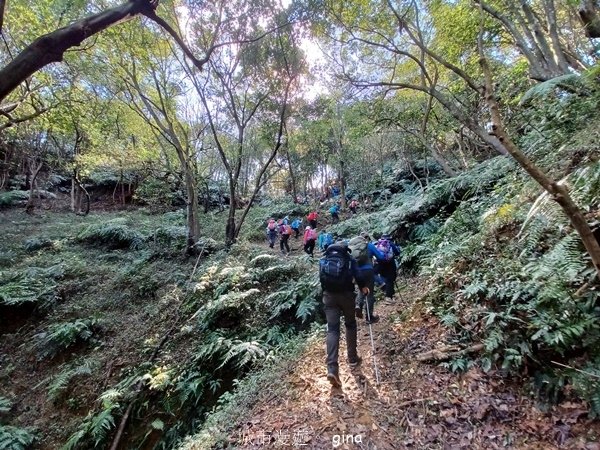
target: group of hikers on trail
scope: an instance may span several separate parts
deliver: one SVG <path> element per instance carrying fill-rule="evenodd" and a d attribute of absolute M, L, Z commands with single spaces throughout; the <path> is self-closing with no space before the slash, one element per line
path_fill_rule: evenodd
<path fill-rule="evenodd" d="M 377 242 L 372 241 L 367 231 L 348 241 L 338 241 L 327 246 L 323 257 L 319 262 L 319 271 L 327 324 L 327 378 L 334 387 L 341 387 L 338 361 L 340 333 L 340 316 L 343 315 L 345 324 L 348 364 L 352 369 L 362 362 L 357 352 L 357 325 L 356 318 L 364 318 L 369 326 L 379 321 L 379 316 L 374 314 L 375 296 L 375 280 L 378 275 L 384 284 L 386 302 L 392 303 L 395 292 L 395 283 L 397 272 L 395 257 L 400 255 L 400 248 L 393 243 L 389 235 L 383 235 Z M 358 287 L 358 294 L 355 293 L 355 283 Z"/>
<path fill-rule="evenodd" d="M 396 257 L 400 255 L 400 248 L 392 240 L 390 235 L 384 234 L 377 240 L 372 240 L 368 232 L 364 231 L 352 239 L 334 241 L 334 236 L 329 233 L 317 233 L 318 211 L 311 211 L 306 218 L 309 224 L 305 227 L 303 237 L 304 251 L 312 257 L 316 244 L 323 252 L 323 256 L 319 261 L 319 273 L 327 325 L 327 378 L 334 387 L 341 387 L 338 364 L 340 332 L 340 316 L 344 315 L 348 363 L 351 368 L 358 366 L 361 360 L 357 352 L 357 318 L 362 319 L 370 326 L 378 322 L 380 318 L 374 313 L 376 285 L 384 288 L 385 303 L 391 304 L 394 300 L 397 272 Z M 290 252 L 289 239 L 292 234 L 298 239 L 303 219 L 297 218 L 290 223 L 289 216 L 277 221 L 273 218 L 269 218 L 266 230 L 270 248 L 274 248 L 278 236 L 280 240 L 280 251 L 287 256 Z M 333 224 L 339 221 L 339 208 L 336 203 L 330 210 Z M 354 215 L 359 204 L 354 200 L 349 206 Z M 358 291 L 354 292 L 357 285 Z"/>
<path fill-rule="evenodd" d="M 278 237 L 279 240 L 280 251 L 287 256 L 290 253 L 289 240 L 293 232 L 295 240 L 300 236 L 300 229 L 303 222 L 301 218 L 295 218 L 291 223 L 288 215 L 282 219 L 277 220 L 271 217 L 267 222 L 266 233 L 267 238 L 270 248 L 274 248 Z M 318 215 L 317 211 L 312 211 L 307 217 L 309 225 L 305 227 L 303 237 L 304 251 L 311 256 L 313 256 L 315 244 L 319 234 L 316 232 Z"/>

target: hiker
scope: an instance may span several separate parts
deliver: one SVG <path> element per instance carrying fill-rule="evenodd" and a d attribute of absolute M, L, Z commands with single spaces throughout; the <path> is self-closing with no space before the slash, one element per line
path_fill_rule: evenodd
<path fill-rule="evenodd" d="M 349 248 L 345 242 L 337 242 L 329 246 L 324 256 L 319 262 L 319 270 L 327 323 L 327 336 L 326 340 L 327 356 L 327 378 L 334 387 L 341 387 L 338 362 L 340 331 L 340 317 L 343 313 L 346 330 L 346 338 L 348 365 L 352 368 L 358 366 L 361 361 L 357 351 L 357 325 L 354 313 L 354 281 L 358 285 L 361 292 L 367 296 L 369 289 L 364 284 L 359 272 L 356 261 L 350 254 Z"/>
<path fill-rule="evenodd" d="M 356 259 L 361 278 L 369 291 L 366 295 L 360 291 L 356 297 L 355 312 L 356 318 L 363 318 L 363 309 L 366 302 L 366 315 L 365 319 L 367 324 L 372 324 L 379 321 L 379 316 L 374 314 L 374 308 L 375 298 L 374 294 L 375 272 L 373 264 L 373 258 L 379 259 L 385 257 L 371 241 L 367 232 L 362 232 L 360 235 L 350 240 L 348 245 L 352 255 Z"/>
<path fill-rule="evenodd" d="M 354 215 L 357 213 L 358 204 L 358 201 L 355 199 L 354 199 L 350 202 L 349 207 L 350 210 L 353 216 Z"/>
<path fill-rule="evenodd" d="M 339 216 L 339 208 L 338 204 L 334 204 L 330 209 L 329 211 L 331 214 L 332 220 L 332 224 L 336 224 L 338 223 L 340 219 Z"/>
<path fill-rule="evenodd" d="M 395 294 L 395 282 L 397 275 L 397 269 L 395 257 L 400 255 L 400 249 L 391 239 L 391 235 L 385 234 L 377 241 L 376 248 L 382 254 L 381 257 L 376 257 L 377 261 L 376 271 L 385 280 L 385 301 L 389 304 L 393 303 L 393 299 Z"/>
<path fill-rule="evenodd" d="M 312 229 L 316 229 L 317 227 L 318 214 L 316 211 L 312 211 L 308 214 L 307 218 L 309 225 Z"/>
<path fill-rule="evenodd" d="M 308 225 L 305 229 L 303 241 L 304 245 L 304 251 L 311 256 L 313 256 L 315 244 L 317 238 L 316 231 L 309 226 Z"/>
<path fill-rule="evenodd" d="M 296 218 L 291 224 L 291 227 L 295 234 L 294 238 L 295 236 L 296 240 L 299 236 L 300 232 L 300 228 L 302 224 L 302 220 L 300 218 Z"/>
<path fill-rule="evenodd" d="M 289 223 L 289 216 L 285 216 L 283 219 L 283 223 L 284 225 L 288 225 Z"/>
<path fill-rule="evenodd" d="M 277 237 L 277 224 L 274 218 L 270 218 L 267 225 L 266 232 L 269 245 L 270 248 L 274 248 L 275 241 Z"/>
<path fill-rule="evenodd" d="M 318 238 L 317 242 L 317 246 L 321 251 L 325 251 L 329 245 L 333 244 L 334 242 L 334 237 L 332 234 L 328 233 L 321 233 Z"/>
<path fill-rule="evenodd" d="M 284 255 L 288 256 L 290 252 L 290 248 L 288 242 L 292 232 L 290 225 L 286 224 L 285 221 L 282 221 L 279 226 L 280 246 L 280 250 Z M 285 247 L 285 252 L 284 250 Z"/>

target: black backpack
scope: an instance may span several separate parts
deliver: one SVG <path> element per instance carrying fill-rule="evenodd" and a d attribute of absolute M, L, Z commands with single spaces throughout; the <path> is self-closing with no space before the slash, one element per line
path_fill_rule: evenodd
<path fill-rule="evenodd" d="M 353 291 L 353 275 L 351 265 L 351 257 L 346 246 L 334 245 L 329 246 L 325 252 L 324 257 L 320 259 L 320 280 L 323 290 L 331 292 L 346 292 Z"/>

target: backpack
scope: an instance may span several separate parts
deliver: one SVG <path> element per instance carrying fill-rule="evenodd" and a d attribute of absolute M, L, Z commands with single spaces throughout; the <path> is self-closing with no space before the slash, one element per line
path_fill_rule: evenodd
<path fill-rule="evenodd" d="M 353 200 L 350 204 L 350 208 L 356 208 L 358 206 L 358 202 L 355 200 Z"/>
<path fill-rule="evenodd" d="M 293 227 L 291 228 L 298 229 L 300 226 L 301 222 L 297 219 L 293 221 L 291 226 Z"/>
<path fill-rule="evenodd" d="M 316 230 L 312 229 L 310 231 L 310 235 L 309 235 L 311 240 L 316 240 L 317 238 L 317 234 Z"/>
<path fill-rule="evenodd" d="M 351 251 L 352 257 L 356 259 L 359 264 L 364 264 L 369 262 L 368 243 L 366 239 L 361 236 L 357 236 L 350 240 L 348 246 Z"/>
<path fill-rule="evenodd" d="M 292 229 L 290 225 L 285 225 L 285 229 L 283 233 L 283 234 L 290 235 L 292 234 Z"/>
<path fill-rule="evenodd" d="M 331 207 L 329 211 L 332 215 L 333 214 L 337 213 L 338 209 L 337 211 L 337 205 L 336 207 L 335 205 Z"/>
<path fill-rule="evenodd" d="M 376 248 L 384 255 L 384 259 L 381 261 L 389 261 L 393 260 L 394 256 L 393 249 L 389 240 L 387 239 L 379 239 L 376 245 Z"/>
<path fill-rule="evenodd" d="M 291 234 L 289 233 L 288 232 L 288 225 L 281 223 L 279 226 L 278 230 L 281 235 Z"/>
<path fill-rule="evenodd" d="M 346 247 L 338 245 L 330 245 L 326 251 L 324 257 L 319 260 L 319 272 L 321 285 L 323 290 L 331 292 L 347 292 L 353 290 L 353 279 L 351 257 Z"/>
<path fill-rule="evenodd" d="M 319 248 L 322 250 L 334 243 L 333 236 L 332 234 L 328 233 L 322 233 L 319 238 Z"/>
<path fill-rule="evenodd" d="M 308 220 L 315 220 L 317 219 L 317 215 L 316 212 L 311 212 L 307 217 Z"/>
<path fill-rule="evenodd" d="M 273 219 L 272 221 L 269 221 L 268 224 L 267 228 L 271 231 L 274 231 L 276 228 L 276 223 Z"/>

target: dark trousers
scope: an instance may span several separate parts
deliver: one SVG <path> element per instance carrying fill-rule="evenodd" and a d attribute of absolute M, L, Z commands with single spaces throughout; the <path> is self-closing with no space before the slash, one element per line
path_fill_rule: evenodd
<path fill-rule="evenodd" d="M 373 316 L 375 299 L 374 292 L 374 271 L 371 267 L 370 269 L 360 269 L 361 278 L 370 292 L 366 295 L 359 291 L 359 292 L 356 298 L 356 307 L 362 310 L 366 302 L 367 311 L 366 309 L 366 318 L 368 319 Z"/>
<path fill-rule="evenodd" d="M 327 322 L 327 337 L 326 341 L 327 355 L 326 359 L 328 371 L 338 373 L 339 342 L 340 338 L 340 316 L 344 314 L 344 319 L 346 331 L 347 356 L 349 361 L 355 361 L 358 359 L 357 348 L 357 325 L 354 313 L 354 293 L 351 291 L 340 293 L 333 293 L 328 291 L 324 291 L 323 296 L 323 300 Z"/>
<path fill-rule="evenodd" d="M 299 236 L 300 231 L 299 228 L 292 228 L 293 232 L 294 230 L 295 236 L 293 236 L 297 239 Z"/>
<path fill-rule="evenodd" d="M 311 239 L 312 240 L 308 240 L 304 245 L 304 251 L 308 254 L 312 256 L 313 256 L 314 249 L 315 245 L 315 240 Z"/>
<path fill-rule="evenodd" d="M 378 262 L 378 272 L 385 280 L 385 296 L 392 298 L 395 294 L 395 281 L 397 277 L 397 270 L 395 261 L 394 260 L 386 262 Z"/>
<path fill-rule="evenodd" d="M 285 247 L 288 254 L 290 252 L 290 248 L 288 242 L 290 235 L 285 234 L 280 236 L 280 249 L 283 253 Z"/>
<path fill-rule="evenodd" d="M 338 213 L 332 213 L 332 224 L 337 224 L 339 221 L 340 220 L 339 215 Z"/>
<path fill-rule="evenodd" d="M 269 231 L 267 236 L 270 248 L 273 248 L 277 237 L 277 232 L 275 231 Z"/>
<path fill-rule="evenodd" d="M 317 220 L 309 220 L 309 225 L 310 225 L 312 229 L 316 229 L 317 227 Z"/>

